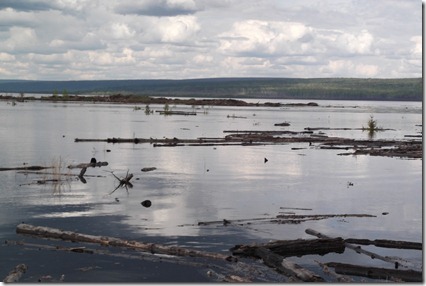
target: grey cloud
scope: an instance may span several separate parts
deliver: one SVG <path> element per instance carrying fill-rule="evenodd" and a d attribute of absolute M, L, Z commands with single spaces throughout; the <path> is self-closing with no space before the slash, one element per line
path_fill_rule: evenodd
<path fill-rule="evenodd" d="M 56 9 L 56 5 L 52 1 L 32 0 L 23 1 L 13 0 L 4 0 L 0 1 L 0 10 L 8 8 L 11 8 L 15 10 L 28 12 L 31 11 L 40 11 L 47 10 Z"/>
<path fill-rule="evenodd" d="M 176 2 L 164 0 L 154 1 L 148 1 L 137 1 L 139 2 L 131 1 L 122 2 L 114 8 L 116 13 L 123 14 L 134 14 L 146 16 L 167 17 L 173 16 L 193 14 L 199 10 L 192 1 L 188 1 L 186 5 L 184 2 Z"/>

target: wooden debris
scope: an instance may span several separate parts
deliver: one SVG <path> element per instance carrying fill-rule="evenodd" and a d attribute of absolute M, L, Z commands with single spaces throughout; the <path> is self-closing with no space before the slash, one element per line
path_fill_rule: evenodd
<path fill-rule="evenodd" d="M 422 272 L 411 270 L 398 270 L 394 269 L 378 268 L 369 266 L 367 267 L 355 265 L 334 262 L 330 262 L 325 264 L 330 267 L 333 267 L 338 274 L 361 276 L 370 278 L 375 279 L 384 279 L 389 280 L 393 278 L 399 279 L 406 282 L 423 282 L 423 277 Z"/>
<path fill-rule="evenodd" d="M 275 269 L 279 272 L 289 277 L 293 277 L 296 281 L 313 282 L 324 282 L 324 279 L 310 271 L 304 268 L 299 265 L 285 259 L 281 256 L 267 249 L 262 247 L 255 248 L 255 256 L 261 258 L 266 265 Z"/>
<path fill-rule="evenodd" d="M 339 282 L 343 282 L 346 283 L 353 282 L 353 281 L 350 277 L 343 275 L 338 274 L 329 268 L 327 265 L 316 260 L 315 261 L 322 269 L 324 273 L 336 279 L 338 283 Z"/>
<path fill-rule="evenodd" d="M 64 231 L 59 229 L 47 227 L 28 225 L 30 224 L 19 224 L 16 229 L 16 233 L 43 237 L 44 238 L 58 239 L 75 242 L 95 243 L 103 246 L 124 247 L 154 254 L 165 254 L 177 256 L 187 256 L 202 257 L 221 260 L 232 261 L 236 261 L 232 257 L 222 254 L 203 251 L 175 246 L 171 246 L 152 243 L 146 243 L 135 241 L 124 240 L 119 238 L 91 235 L 68 231 Z"/>
<path fill-rule="evenodd" d="M 195 112 L 178 111 L 157 111 L 159 110 L 155 111 L 162 115 L 181 115 L 190 116 L 188 115 L 194 116 L 198 114 Z"/>
<path fill-rule="evenodd" d="M 19 264 L 11 271 L 9 273 L 3 280 L 4 283 L 9 283 L 18 282 L 19 280 L 22 276 L 27 270 L 27 266 L 24 264 Z"/>
<path fill-rule="evenodd" d="M 98 162 L 94 163 L 82 163 L 75 165 L 69 165 L 68 168 L 70 169 L 79 168 L 83 168 L 96 167 L 107 166 L 108 164 L 108 162 Z"/>
<path fill-rule="evenodd" d="M 364 254 L 374 259 L 378 258 L 377 259 L 394 264 L 395 268 L 398 268 L 401 262 L 398 261 L 392 258 L 386 256 L 386 257 L 380 255 L 366 250 L 361 248 L 360 246 L 356 246 L 347 242 L 345 242 L 345 247 L 349 248 L 355 251 L 355 252 Z M 316 236 L 320 238 L 331 238 L 321 233 L 311 229 L 307 229 L 304 231 L 308 234 Z"/>
<path fill-rule="evenodd" d="M 349 243 L 365 245 L 373 245 L 377 247 L 390 248 L 405 249 L 409 249 L 422 250 L 422 243 L 417 242 L 403 241 L 388 240 L 382 239 L 368 240 L 370 239 L 365 239 L 347 238 L 349 239 L 345 239 L 345 242 Z"/>
<path fill-rule="evenodd" d="M 264 223 L 290 224 L 296 224 L 307 221 L 316 220 L 321 220 L 330 218 L 341 217 L 377 217 L 369 214 L 329 214 L 307 215 L 285 214 L 280 214 L 274 217 L 256 218 L 241 219 L 229 220 L 225 220 L 229 223 L 225 224 L 223 222 L 224 220 L 198 222 L 198 225 L 220 225 L 237 224 L 241 225 L 242 223 L 251 224 L 255 222 Z"/>
<path fill-rule="evenodd" d="M 333 252 L 336 253 L 343 253 L 345 249 L 344 240 L 341 238 L 337 238 L 333 239 L 312 239 L 308 240 L 304 239 L 290 240 L 279 240 L 263 244 L 247 245 L 237 245 L 231 248 L 233 255 L 256 256 L 256 252 L 258 248 L 264 248 L 269 250 L 284 257 L 299 256 L 314 254 L 322 255 Z"/>
<path fill-rule="evenodd" d="M 222 138 L 215 138 L 209 139 L 201 138 L 191 139 L 165 138 L 160 139 L 150 138 L 127 138 L 87 139 L 80 139 L 76 138 L 74 142 L 96 142 L 119 143 L 131 143 L 135 144 L 148 143 L 153 144 L 154 147 L 200 146 L 228 145 L 232 146 L 237 145 L 247 146 L 256 145 L 280 144 L 295 143 L 320 143 L 319 149 L 342 149 L 346 150 L 353 149 L 355 152 L 337 154 L 340 155 L 365 155 L 395 157 L 410 158 L 422 158 L 422 140 L 368 140 L 354 139 L 335 137 L 329 137 L 325 135 L 317 134 L 313 134 L 312 130 L 308 129 L 301 132 L 280 130 L 224 130 L 223 133 L 231 133 Z"/>
<path fill-rule="evenodd" d="M 141 171 L 144 172 L 148 172 L 153 171 L 157 169 L 156 167 L 144 167 L 146 168 L 142 168 Z"/>
<path fill-rule="evenodd" d="M 4 168 L 0 168 L 0 171 L 20 170 L 38 171 L 41 170 L 54 168 L 54 167 L 34 166 L 27 166 L 25 167 L 16 167 Z"/>
<path fill-rule="evenodd" d="M 115 192 L 118 188 L 123 187 L 125 187 L 127 192 L 128 192 L 128 187 L 131 188 L 133 187 L 133 184 L 129 181 L 133 178 L 133 174 L 129 174 L 129 171 L 127 171 L 125 178 L 121 179 L 119 178 L 111 172 L 115 178 L 119 181 L 119 185 L 110 193 L 108 194 L 110 195 Z"/>
<path fill-rule="evenodd" d="M 283 123 L 275 123 L 274 126 L 290 126 L 290 123 L 286 122 L 281 122 Z"/>

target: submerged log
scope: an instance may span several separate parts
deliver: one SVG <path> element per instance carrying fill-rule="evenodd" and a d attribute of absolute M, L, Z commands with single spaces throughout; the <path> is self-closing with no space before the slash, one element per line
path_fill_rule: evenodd
<path fill-rule="evenodd" d="M 378 258 L 377 259 L 394 264 L 396 270 L 399 266 L 401 262 L 395 259 L 386 256 L 386 257 L 380 255 L 366 250 L 361 248 L 360 246 L 356 246 L 347 242 L 345 242 L 345 247 L 349 248 L 355 251 L 355 252 L 364 254 L 374 259 Z M 330 237 L 311 229 L 307 229 L 304 231 L 308 234 L 316 236 L 320 238 L 330 238 Z"/>
<path fill-rule="evenodd" d="M 344 242 L 351 243 L 365 245 L 373 245 L 377 247 L 390 248 L 405 249 L 409 249 L 422 250 L 422 243 L 417 242 L 403 241 L 388 240 L 382 239 L 368 240 L 370 239 L 363 239 L 349 238 L 344 240 L 346 241 Z"/>
<path fill-rule="evenodd" d="M 262 247 L 255 248 L 255 256 L 261 258 L 265 264 L 270 267 L 275 268 L 279 272 L 289 277 L 295 278 L 296 281 L 311 282 L 324 282 L 324 279 L 312 272 L 304 268 L 299 265 L 285 259 L 281 256 L 267 249 Z"/>
<path fill-rule="evenodd" d="M 41 170 L 54 168 L 51 166 L 47 167 L 41 166 L 27 166 L 25 167 L 14 167 L 4 168 L 0 168 L 0 171 L 20 170 L 38 171 Z"/>
<path fill-rule="evenodd" d="M 75 242 L 95 243 L 104 246 L 124 247 L 154 254 L 165 254 L 177 256 L 187 256 L 202 257 L 221 260 L 234 261 L 229 256 L 222 254 L 203 251 L 175 246 L 171 246 L 153 243 L 146 243 L 135 241 L 124 240 L 119 238 L 91 235 L 68 231 L 64 231 L 59 229 L 47 227 L 28 225 L 30 224 L 19 224 L 16 229 L 16 233 L 43 237 L 44 238 L 58 239 Z"/>
<path fill-rule="evenodd" d="M 70 165 L 66 168 L 72 169 L 77 168 L 81 168 L 96 167 L 107 166 L 108 164 L 108 162 L 98 162 L 94 163 L 82 163 L 75 165 Z"/>
<path fill-rule="evenodd" d="M 378 268 L 369 266 L 367 267 L 355 265 L 334 262 L 325 263 L 328 267 L 333 267 L 338 274 L 361 276 L 376 279 L 386 279 L 395 278 L 407 282 L 423 282 L 423 277 L 422 272 L 411 270 L 398 270 L 394 269 Z"/>
<path fill-rule="evenodd" d="M 332 239 L 312 239 L 308 240 L 304 239 L 290 240 L 279 240 L 263 244 L 247 245 L 237 245 L 230 249 L 234 255 L 252 256 L 256 256 L 256 252 L 258 248 L 264 248 L 269 250 L 284 257 L 299 256 L 314 254 L 323 255 L 333 252 L 338 253 L 343 253 L 345 249 L 344 240 L 341 238 L 336 238 Z"/>
<path fill-rule="evenodd" d="M 22 276 L 27 270 L 27 266 L 24 264 L 19 264 L 11 271 L 9 273 L 3 280 L 4 283 L 9 283 L 18 282 L 19 280 Z"/>

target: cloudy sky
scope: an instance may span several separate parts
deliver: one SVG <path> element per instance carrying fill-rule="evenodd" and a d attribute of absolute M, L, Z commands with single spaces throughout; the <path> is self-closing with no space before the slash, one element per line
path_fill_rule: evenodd
<path fill-rule="evenodd" d="M 0 0 L 0 79 L 76 80 L 83 79 L 172 79 L 222 77 L 356 77 L 389 78 L 422 76 L 422 1 L 416 0 L 187 0 Z"/>

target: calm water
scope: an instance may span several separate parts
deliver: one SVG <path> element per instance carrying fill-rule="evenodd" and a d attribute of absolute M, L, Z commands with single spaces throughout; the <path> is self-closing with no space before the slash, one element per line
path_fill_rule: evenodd
<path fill-rule="evenodd" d="M 96 105 L 88 103 L 19 103 L 15 106 L 0 101 L 0 167 L 18 167 L 24 165 L 51 165 L 61 161 L 62 167 L 90 161 L 91 157 L 110 163 L 105 167 L 87 169 L 87 185 L 69 175 L 67 182 L 61 185 L 35 184 L 38 179 L 49 179 L 51 175 L 27 174 L 15 171 L 0 172 L 0 236 L 2 240 L 32 240 L 15 234 L 16 225 L 22 222 L 97 235 L 107 235 L 142 241 L 151 241 L 222 252 L 237 244 L 283 239 L 311 238 L 304 229 L 311 228 L 333 236 L 379 239 L 422 241 L 422 160 L 361 156 L 337 156 L 342 150 L 322 150 L 304 143 L 269 146 L 227 146 L 156 148 L 148 144 L 75 143 L 74 138 L 150 138 L 175 137 L 179 138 L 224 137 L 223 130 L 284 130 L 301 131 L 306 127 L 359 128 L 365 125 L 372 114 L 380 127 L 395 129 L 377 133 L 376 139 L 402 139 L 406 135 L 419 135 L 422 129 L 422 102 L 392 102 L 317 101 L 320 107 L 245 108 L 172 106 L 173 110 L 198 111 L 198 116 L 163 116 L 156 113 L 146 116 L 143 110 L 133 111 L 133 105 Z M 65 273 L 66 281 L 105 282 L 182 281 L 211 281 L 202 270 L 193 270 L 173 264 L 144 263 L 145 272 L 132 260 L 45 251 L 27 250 L 22 246 L 3 245 L 0 249 L 0 277 L 4 277 L 17 264 L 26 263 L 30 269 L 21 281 L 36 282 L 42 275 L 50 275 L 56 279 Z M 299 214 L 330 214 L 363 213 L 376 215 L 376 218 L 336 218 L 302 223 L 298 225 L 262 223 L 238 226 L 216 224 L 198 227 L 198 222 L 273 217 L 287 210 Z M 297 262 L 315 271 L 313 260 L 336 261 L 386 266 L 381 262 L 347 251 L 343 254 L 309 258 L 297 258 Z M 422 251 L 397 251 L 370 247 L 374 252 L 406 259 L 417 268 L 422 268 Z M 128 171 L 134 174 L 133 187 L 128 193 L 123 187 L 108 195 L 119 184 L 111 173 L 123 178 Z M 326 135 L 367 139 L 367 134 L 359 130 L 325 130 Z M 150 208 L 142 207 L 141 202 L 147 199 L 153 201 Z M 141 172 L 143 167 L 156 167 L 155 172 Z M 63 172 L 77 174 L 79 170 L 63 168 Z M 273 126 L 284 121 L 291 123 L 289 127 Z M 95 267 L 90 271 L 80 271 L 79 267 Z M 162 110 L 164 106 L 152 105 L 152 110 Z M 284 208 L 304 208 L 312 210 L 293 210 Z M 228 118 L 233 115 L 246 118 Z"/>

